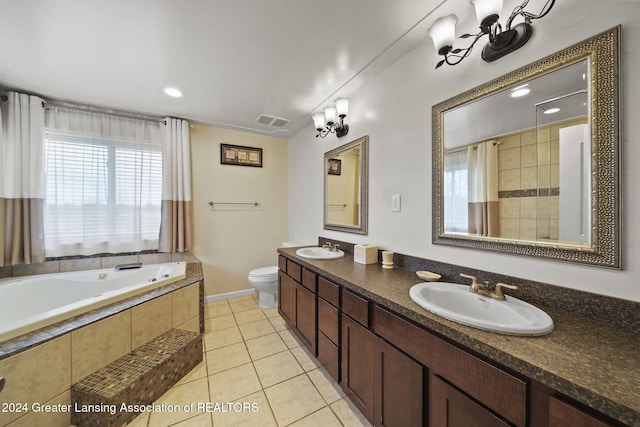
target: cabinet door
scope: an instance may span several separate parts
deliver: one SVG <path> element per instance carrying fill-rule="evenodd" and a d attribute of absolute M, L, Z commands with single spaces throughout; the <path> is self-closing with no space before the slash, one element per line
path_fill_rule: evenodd
<path fill-rule="evenodd" d="M 317 330 L 316 317 L 316 295 L 301 284 L 295 282 L 295 328 L 299 336 L 310 350 L 314 357 L 317 356 L 316 347 L 316 334 Z"/>
<path fill-rule="evenodd" d="M 424 425 L 423 408 L 423 390 L 424 380 L 423 367 L 396 349 L 379 339 L 378 346 L 375 371 L 374 420 L 374 425 L 389 427 L 420 426 Z"/>
<path fill-rule="evenodd" d="M 431 375 L 430 387 L 430 425 L 440 427 L 490 427 L 499 426 L 507 427 L 511 425 L 509 424 L 469 397 L 451 386 L 435 375 Z"/>
<path fill-rule="evenodd" d="M 373 423 L 374 415 L 374 363 L 377 338 L 365 328 L 347 316 L 342 315 L 342 341 L 341 345 L 342 357 L 342 364 L 341 385 L 345 393 L 349 398 L 369 421 Z"/>
<path fill-rule="evenodd" d="M 279 284 L 279 291 L 278 312 L 291 327 L 295 327 L 295 316 L 294 318 L 295 310 L 295 281 L 286 274 L 281 271 L 278 272 Z"/>
<path fill-rule="evenodd" d="M 610 425 L 585 412 L 578 408 L 553 397 L 550 397 L 549 404 L 549 427 L 562 427 L 566 426 L 581 427 L 605 427 Z"/>

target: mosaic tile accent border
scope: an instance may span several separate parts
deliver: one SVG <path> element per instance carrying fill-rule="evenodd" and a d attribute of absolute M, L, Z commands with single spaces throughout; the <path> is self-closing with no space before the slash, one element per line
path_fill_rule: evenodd
<path fill-rule="evenodd" d="M 559 187 L 555 187 L 551 188 L 529 189 L 518 190 L 499 191 L 498 195 L 499 199 L 506 198 L 530 197 L 543 196 L 559 196 L 560 191 Z"/>

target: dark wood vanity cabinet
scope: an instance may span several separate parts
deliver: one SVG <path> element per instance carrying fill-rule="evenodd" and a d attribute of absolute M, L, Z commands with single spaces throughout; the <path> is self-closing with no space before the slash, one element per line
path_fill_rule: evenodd
<path fill-rule="evenodd" d="M 317 290 L 317 315 L 318 319 L 317 348 L 317 358 L 323 366 L 336 382 L 340 383 L 340 287 L 337 285 L 321 277 L 318 277 Z"/>
<path fill-rule="evenodd" d="M 281 260 L 285 257 L 279 257 L 279 293 L 278 312 L 315 357 L 317 344 L 316 303 L 316 274 L 287 259 Z"/>
<path fill-rule="evenodd" d="M 342 380 L 341 385 L 345 393 L 373 425 L 390 427 L 415 426 L 425 425 L 423 405 L 424 399 L 424 368 L 419 364 L 372 333 L 366 326 L 350 317 L 351 314 L 362 322 L 368 323 L 368 302 L 346 291 L 343 295 L 342 334 Z"/>

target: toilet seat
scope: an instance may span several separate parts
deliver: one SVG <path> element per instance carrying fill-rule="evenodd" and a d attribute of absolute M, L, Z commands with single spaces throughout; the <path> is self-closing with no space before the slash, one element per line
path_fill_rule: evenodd
<path fill-rule="evenodd" d="M 255 279 L 259 281 L 277 281 L 278 275 L 278 266 L 268 266 L 270 267 L 265 267 L 254 269 L 249 272 L 249 280 Z"/>

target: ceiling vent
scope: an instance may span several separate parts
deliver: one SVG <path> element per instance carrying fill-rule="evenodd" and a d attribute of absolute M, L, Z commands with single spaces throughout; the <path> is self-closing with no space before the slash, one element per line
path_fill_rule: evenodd
<path fill-rule="evenodd" d="M 256 119 L 256 122 L 263 124 L 281 128 L 285 126 L 289 123 L 289 120 L 277 117 L 264 114 L 260 114 Z"/>

